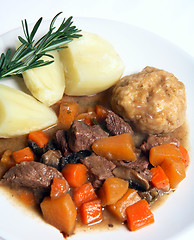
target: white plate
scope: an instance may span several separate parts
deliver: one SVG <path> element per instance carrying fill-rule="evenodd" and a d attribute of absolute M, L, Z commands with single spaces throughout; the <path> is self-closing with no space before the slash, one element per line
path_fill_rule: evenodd
<path fill-rule="evenodd" d="M 194 63 L 193 59 L 177 47 L 155 35 L 151 33 L 129 25 L 113 21 L 89 18 L 74 19 L 75 24 L 81 29 L 99 34 L 108 40 L 113 44 L 123 60 L 125 65 L 125 74 L 128 74 L 140 71 L 146 66 L 152 66 L 166 70 L 175 74 L 186 86 L 188 105 L 187 115 L 190 126 L 190 140 L 192 145 L 194 138 L 194 129 L 191 123 L 191 118 L 194 112 L 192 105 L 194 98 L 194 86 L 192 83 L 194 76 Z M 78 233 L 70 238 L 74 240 L 105 239 L 110 238 L 114 240 L 122 238 L 122 240 L 129 239 L 138 240 L 142 239 L 146 240 L 181 239 L 193 239 L 194 229 L 194 209 L 193 205 L 194 193 L 194 163 L 191 161 L 185 181 L 181 182 L 178 188 L 167 200 L 160 208 L 154 211 L 155 219 L 155 223 L 145 228 L 135 232 L 129 232 L 124 226 L 117 230 L 112 230 L 97 232 L 89 231 L 89 233 Z M 41 239 L 54 240 L 64 239 L 58 230 L 47 224 L 38 217 L 25 209 L 14 204 L 12 200 L 1 191 L 0 194 L 0 238 L 8 240 L 37 240 Z M 0 52 L 2 52 L 8 47 L 14 47 L 18 34 L 21 34 L 21 29 L 17 29 L 0 37 Z M 9 78 L 8 80 L 1 80 L 2 83 L 18 88 L 23 88 L 21 83 Z M 48 29 L 48 21 L 43 26 L 42 30 Z"/>

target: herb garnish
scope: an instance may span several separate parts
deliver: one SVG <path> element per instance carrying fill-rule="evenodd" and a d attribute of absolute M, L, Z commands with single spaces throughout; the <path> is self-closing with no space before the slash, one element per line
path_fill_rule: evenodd
<path fill-rule="evenodd" d="M 10 47 L 7 51 L 6 54 L 2 53 L 0 57 L 0 79 L 11 76 L 15 75 L 19 75 L 27 70 L 47 65 L 53 63 L 52 56 L 48 54 L 50 51 L 62 49 L 68 47 L 63 45 L 66 44 L 73 40 L 74 38 L 78 38 L 82 36 L 79 32 L 81 31 L 76 28 L 76 26 L 73 26 L 72 16 L 67 19 L 64 18 L 57 30 L 54 24 L 57 18 L 62 12 L 59 12 L 52 20 L 48 32 L 37 41 L 35 42 L 34 38 L 37 31 L 42 21 L 42 17 L 36 22 L 30 34 L 29 31 L 27 20 L 22 21 L 22 26 L 25 38 L 18 36 L 18 38 L 21 44 L 19 48 L 14 52 L 13 57 Z M 52 59 L 45 61 L 39 58 L 44 56 L 48 56 Z"/>

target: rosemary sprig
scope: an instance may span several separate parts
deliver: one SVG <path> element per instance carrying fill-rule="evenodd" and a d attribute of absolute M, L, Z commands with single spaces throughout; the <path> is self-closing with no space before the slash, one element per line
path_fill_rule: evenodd
<path fill-rule="evenodd" d="M 49 53 L 50 51 L 62 49 L 68 47 L 63 45 L 66 44 L 73 40 L 74 38 L 78 38 L 82 36 L 79 32 L 81 31 L 71 24 L 73 24 L 72 17 L 70 17 L 67 19 L 64 18 L 57 30 L 54 25 L 58 16 L 63 12 L 59 12 L 52 20 L 48 32 L 35 42 L 34 38 L 40 25 L 42 21 L 41 17 L 35 24 L 31 32 L 30 33 L 28 25 L 27 20 L 22 21 L 22 26 L 25 37 L 17 36 L 21 44 L 19 48 L 15 51 L 13 56 L 10 48 L 8 49 L 6 53 L 2 53 L 0 57 L 0 79 L 11 76 L 15 75 L 19 75 L 27 70 L 47 65 L 53 62 L 52 57 Z M 40 58 L 43 56 L 48 56 L 52 59 L 45 61 Z"/>

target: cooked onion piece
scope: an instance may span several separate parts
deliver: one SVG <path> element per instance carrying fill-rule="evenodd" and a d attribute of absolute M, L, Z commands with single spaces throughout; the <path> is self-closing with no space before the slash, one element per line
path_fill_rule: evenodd
<path fill-rule="evenodd" d="M 158 69 L 151 67 L 146 67 L 139 73 L 128 76 L 123 77 L 116 85 L 113 91 L 111 102 L 113 110 L 120 115 L 126 120 L 132 122 L 137 129 L 143 132 L 156 134 L 165 133 L 171 132 L 182 125 L 185 120 L 186 105 L 186 101 L 185 88 L 183 83 L 179 81 L 173 74 L 163 70 Z"/>

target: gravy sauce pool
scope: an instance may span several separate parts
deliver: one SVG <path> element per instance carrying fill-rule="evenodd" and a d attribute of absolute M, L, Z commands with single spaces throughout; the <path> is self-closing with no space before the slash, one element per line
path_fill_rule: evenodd
<path fill-rule="evenodd" d="M 80 113 L 94 110 L 97 103 L 104 106 L 110 109 L 110 101 L 109 101 L 111 94 L 111 89 L 107 90 L 107 91 L 91 96 L 76 97 L 64 96 L 62 100 L 69 102 L 75 102 L 79 103 L 79 111 Z M 95 225 L 85 226 L 81 225 L 80 221 L 77 222 L 76 232 L 83 232 L 97 230 L 108 230 L 115 229 L 121 226 L 121 222 L 116 219 L 111 213 L 107 212 L 107 210 L 103 210 L 103 221 L 100 223 Z M 5 150 L 10 149 L 11 151 L 15 151 L 26 147 L 27 135 L 19 136 L 14 138 L 6 139 L 0 139 L 0 157 Z M 7 199 L 14 203 L 14 205 L 18 205 L 24 209 L 25 212 L 26 208 L 32 216 L 35 214 L 35 217 L 39 217 L 42 218 L 39 210 L 34 207 L 22 206 L 24 205 L 20 202 L 17 196 L 17 192 L 14 191 L 4 186 L 0 186 L 0 194 L 5 194 Z M 188 126 L 186 121 L 182 126 L 175 130 L 171 135 L 179 139 L 181 143 L 185 148 L 189 149 L 189 131 Z M 151 205 L 151 208 L 154 210 L 158 208 L 167 198 L 170 193 L 166 194 Z M 134 141 L 136 146 L 140 145 L 145 137 L 145 134 L 135 132 L 134 137 Z M 44 130 L 51 138 L 53 136 L 57 129 L 61 129 L 63 127 L 59 124 L 56 125 Z M 59 104 L 52 105 L 52 107 L 57 114 L 59 109 Z"/>
<path fill-rule="evenodd" d="M 94 111 L 96 103 L 97 104 L 98 104 L 108 108 L 111 108 L 110 103 L 110 98 L 112 89 L 108 90 L 92 96 L 74 97 L 65 95 L 63 98 L 63 101 L 70 102 L 75 102 L 79 103 L 79 113 L 90 111 Z M 0 138 L 0 157 L 4 151 L 8 149 L 15 151 L 21 149 L 26 146 L 27 136 L 28 135 L 22 135 L 24 136 L 20 136 L 12 138 Z M 183 146 L 187 148 L 189 147 L 189 130 L 186 121 L 182 126 L 175 130 L 171 135 L 178 138 Z M 63 126 L 59 124 L 56 125 L 44 130 L 51 138 L 53 136 L 57 129 L 59 129 L 63 128 Z M 140 144 L 145 137 L 145 135 L 141 133 L 135 132 L 134 137 L 134 141 L 136 146 Z M 56 104 L 52 106 L 53 110 L 58 114 L 59 108 L 59 104 Z"/>

